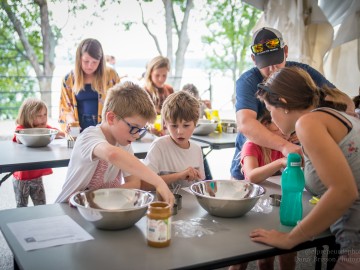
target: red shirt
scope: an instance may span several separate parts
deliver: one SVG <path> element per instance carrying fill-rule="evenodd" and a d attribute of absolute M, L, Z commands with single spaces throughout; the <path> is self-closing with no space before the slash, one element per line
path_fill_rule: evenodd
<path fill-rule="evenodd" d="M 18 180 L 30 180 L 38 178 L 45 175 L 49 175 L 53 173 L 52 169 L 51 168 L 48 168 L 44 169 L 34 170 L 22 171 L 18 171 L 13 173 L 14 178 Z M 26 129 L 22 126 L 20 125 L 16 127 L 16 130 L 19 130 Z M 16 140 L 16 135 L 14 134 L 12 141 L 14 142 L 18 142 Z M 57 129 L 48 125 L 45 127 L 48 128 Z"/>
<path fill-rule="evenodd" d="M 265 164 L 264 157 L 260 146 L 250 141 L 246 141 L 243 146 L 241 150 L 240 159 L 241 164 L 243 165 L 243 163 L 244 157 L 248 156 L 252 156 L 258 159 L 259 168 L 267 164 Z M 275 150 L 272 149 L 270 154 L 271 162 L 284 157 L 282 153 L 282 152 Z M 246 179 L 245 173 L 244 171 L 244 175 Z"/>

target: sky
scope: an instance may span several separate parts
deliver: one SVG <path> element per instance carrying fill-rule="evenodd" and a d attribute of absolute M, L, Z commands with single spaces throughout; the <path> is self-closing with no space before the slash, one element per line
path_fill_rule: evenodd
<path fill-rule="evenodd" d="M 98 39 L 101 43 L 106 54 L 114 55 L 118 59 L 122 59 L 151 58 L 159 54 L 152 39 L 147 32 L 141 22 L 141 13 L 137 1 L 133 0 L 122 0 L 120 5 L 114 5 L 105 12 L 100 15 L 104 18 L 98 18 L 91 15 L 94 10 L 100 10 L 96 6 L 97 0 L 87 0 L 88 10 L 79 12 L 76 17 L 67 13 L 67 1 L 55 4 L 49 2 L 49 8 L 53 13 L 55 24 L 61 27 L 62 38 L 56 52 L 60 61 L 67 61 L 69 57 L 74 57 L 75 53 L 74 49 L 82 39 L 91 37 Z M 154 0 L 153 3 L 144 4 L 144 15 L 146 19 L 151 19 L 151 28 L 158 37 L 164 54 L 166 54 L 166 41 L 163 8 L 163 4 L 161 0 Z M 189 29 L 189 35 L 191 39 L 186 57 L 191 58 L 205 58 L 204 49 L 201 40 L 201 33 L 204 33 L 205 29 L 203 25 L 199 23 L 199 15 L 196 10 L 192 10 L 191 23 Z M 132 26 L 131 31 L 125 31 L 123 26 L 118 22 L 127 20 L 137 22 Z M 86 21 L 93 21 L 93 25 L 86 25 Z M 198 4 L 202 1 L 194 1 Z"/>
<path fill-rule="evenodd" d="M 81 40 L 88 38 L 96 38 L 101 42 L 105 54 L 115 55 L 117 61 L 116 68 L 120 76 L 128 74 L 128 79 L 133 80 L 139 77 L 144 70 L 146 62 L 159 54 L 153 41 L 141 23 L 141 12 L 136 0 L 121 0 L 121 5 L 115 5 L 102 14 L 102 19 L 92 16 L 93 10 L 100 10 L 96 6 L 97 0 L 84 1 L 88 6 L 88 10 L 79 12 L 76 17 L 67 13 L 67 1 L 55 4 L 49 1 L 49 10 L 53 12 L 54 23 L 61 28 L 62 37 L 56 49 L 56 67 L 54 73 L 52 88 L 56 90 L 60 86 L 62 77 L 73 67 L 76 49 Z M 209 98 L 209 93 L 210 79 L 213 88 L 214 100 L 213 104 L 215 108 L 231 108 L 231 97 L 233 89 L 233 83 L 231 79 L 223 76 L 209 76 L 204 69 L 186 68 L 184 71 L 182 84 L 193 83 L 197 86 L 203 98 Z M 186 55 L 186 60 L 195 59 L 200 61 L 205 59 L 205 49 L 200 37 L 207 31 L 204 24 L 200 22 L 201 8 L 194 8 L 191 12 L 188 32 L 190 41 Z M 158 37 L 164 54 L 166 54 L 166 42 L 163 5 L 162 0 L 155 0 L 144 7 L 144 14 L 146 19 L 151 19 L 151 28 Z M 138 22 L 132 26 L 131 31 L 125 31 L 119 21 L 129 20 Z M 137 67 L 123 66 L 124 63 L 133 63 L 135 59 L 141 59 Z M 195 4 L 201 6 L 202 0 L 195 0 Z M 55 91 L 53 101 L 58 98 L 59 93 Z M 93 25 L 86 25 L 86 21 L 93 21 Z"/>

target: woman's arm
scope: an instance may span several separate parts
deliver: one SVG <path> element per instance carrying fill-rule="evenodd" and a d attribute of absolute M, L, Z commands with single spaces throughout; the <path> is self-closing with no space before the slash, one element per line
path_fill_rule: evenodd
<path fill-rule="evenodd" d="M 260 229 L 253 231 L 250 236 L 254 241 L 261 242 L 274 246 L 282 248 L 291 248 L 300 243 L 310 239 L 325 230 L 338 219 L 339 219 L 358 197 L 357 187 L 351 170 L 343 153 L 337 144 L 347 133 L 345 126 L 331 116 L 328 116 L 323 113 L 310 113 L 300 118 L 296 125 L 296 133 L 306 153 L 313 164 L 319 177 L 327 189 L 321 199 L 308 215 L 291 232 L 287 234 L 274 231 L 268 231 Z"/>

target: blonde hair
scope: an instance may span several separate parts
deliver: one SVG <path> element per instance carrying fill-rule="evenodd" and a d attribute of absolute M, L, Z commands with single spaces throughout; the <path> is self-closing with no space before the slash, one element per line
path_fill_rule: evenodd
<path fill-rule="evenodd" d="M 192 95 L 185 91 L 179 91 L 169 95 L 164 102 L 161 112 L 162 117 L 166 121 L 176 122 L 178 120 L 192 121 L 196 124 L 199 118 L 199 110 L 200 104 L 198 100 Z"/>
<path fill-rule="evenodd" d="M 99 65 L 94 74 L 94 78 L 91 84 L 92 88 L 99 93 L 102 93 L 106 88 L 108 79 L 106 69 L 106 63 L 104 59 L 104 55 L 102 47 L 100 42 L 95 39 L 90 38 L 82 41 L 79 45 L 76 52 L 76 57 L 74 73 L 75 78 L 73 90 L 75 94 L 77 94 L 84 89 L 84 73 L 82 69 L 82 57 L 84 53 L 87 53 L 93 58 L 100 61 Z"/>
<path fill-rule="evenodd" d="M 129 81 L 122 83 L 118 83 L 108 90 L 103 109 L 102 114 L 102 119 L 106 119 L 106 112 L 112 111 L 119 119 L 133 116 L 137 115 L 145 119 L 149 122 L 154 122 L 156 115 L 155 107 L 149 96 L 145 90 L 138 85 Z"/>
<path fill-rule="evenodd" d="M 25 128 L 34 128 L 34 121 L 36 117 L 36 114 L 45 108 L 47 112 L 48 110 L 47 105 L 43 101 L 36 98 L 28 98 L 23 101 L 23 102 L 19 109 L 17 118 L 16 119 L 16 124 L 19 125 L 23 126 Z"/>
<path fill-rule="evenodd" d="M 158 56 L 154 58 L 147 64 L 147 67 L 146 72 L 144 77 L 145 81 L 145 88 L 147 89 L 151 96 L 151 97 L 156 105 L 157 103 L 158 98 L 159 99 L 157 87 L 154 84 L 151 79 L 152 72 L 157 69 L 163 68 L 167 68 L 168 72 L 170 71 L 170 62 L 168 58 L 162 56 Z"/>

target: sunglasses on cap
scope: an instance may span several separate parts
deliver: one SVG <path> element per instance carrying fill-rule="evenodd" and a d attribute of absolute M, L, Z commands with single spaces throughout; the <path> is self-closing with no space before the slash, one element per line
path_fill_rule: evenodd
<path fill-rule="evenodd" d="M 282 44 L 281 40 L 278 38 L 273 38 L 275 39 L 271 39 L 264 43 L 260 43 L 252 45 L 251 48 L 252 52 L 255 54 L 263 53 L 263 52 L 271 50 L 276 48 L 280 48 Z"/>

